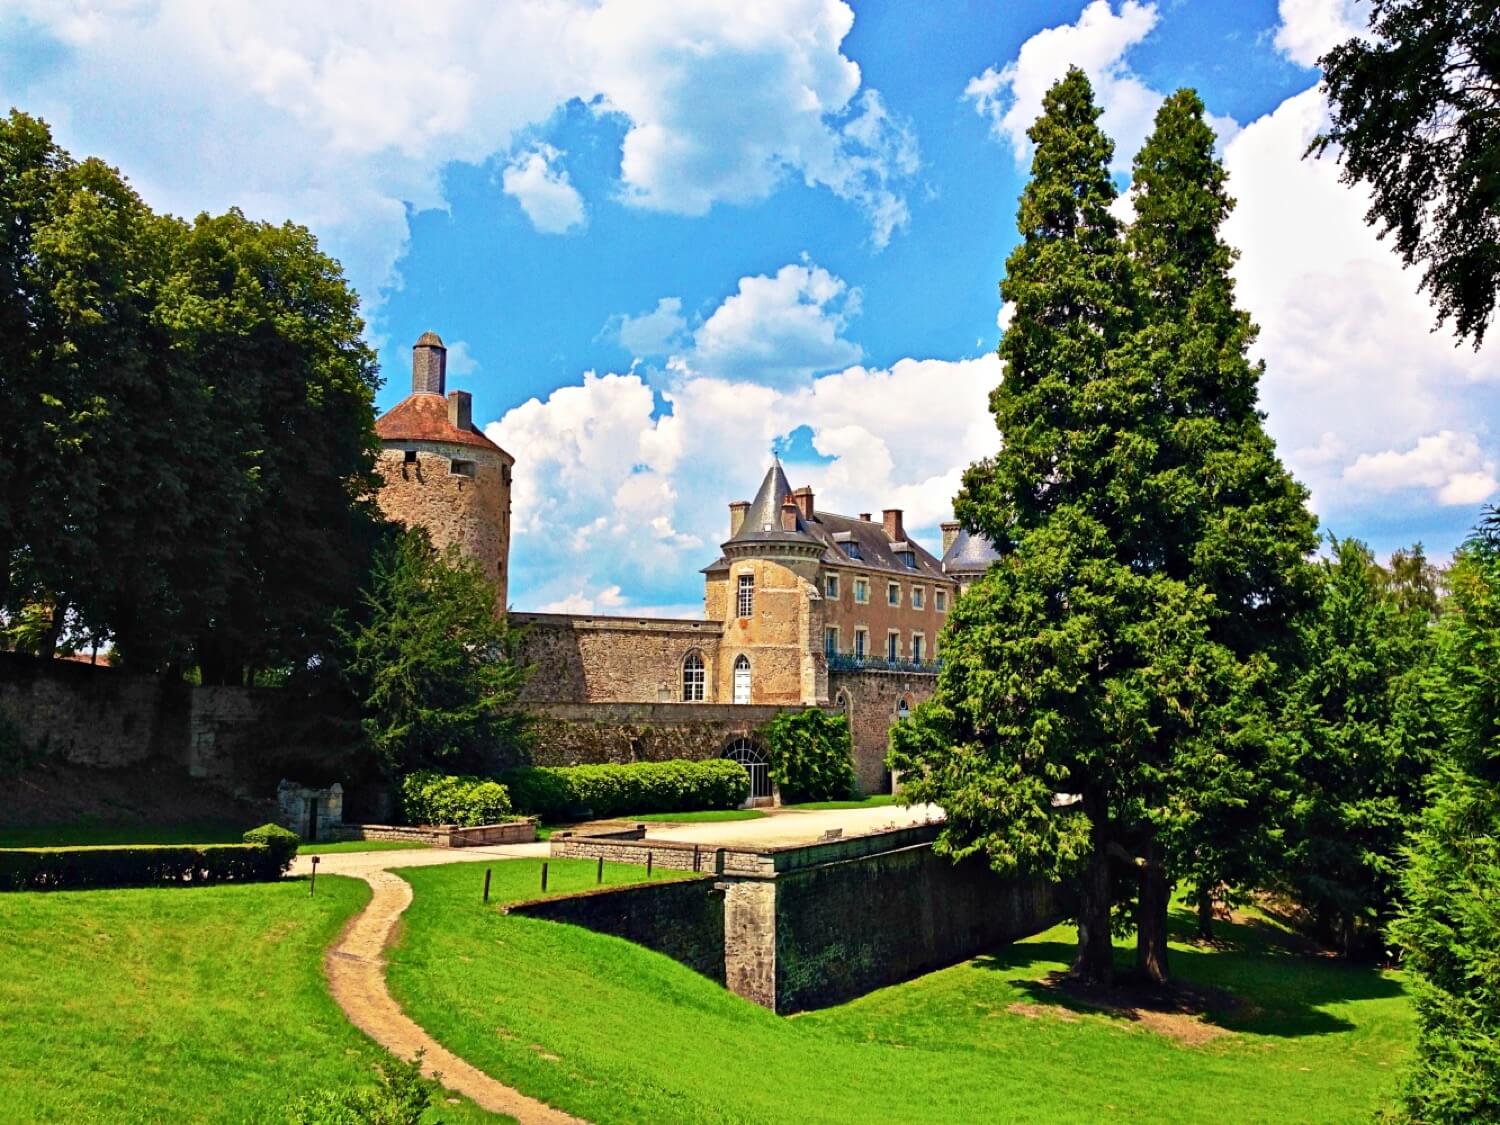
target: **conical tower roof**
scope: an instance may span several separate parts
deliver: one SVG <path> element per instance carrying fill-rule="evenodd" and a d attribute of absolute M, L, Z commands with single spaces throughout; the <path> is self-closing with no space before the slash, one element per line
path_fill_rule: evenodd
<path fill-rule="evenodd" d="M 942 558 L 942 569 L 950 575 L 967 574 L 983 574 L 1000 556 L 993 546 L 983 537 L 971 534 L 967 529 L 962 529 Z"/>
<path fill-rule="evenodd" d="M 816 539 L 807 533 L 800 510 L 796 520 L 796 530 L 787 530 L 782 527 L 782 507 L 791 497 L 792 489 L 778 458 L 769 469 L 747 512 L 739 530 L 725 545 L 733 544 L 799 541 L 817 543 Z"/>

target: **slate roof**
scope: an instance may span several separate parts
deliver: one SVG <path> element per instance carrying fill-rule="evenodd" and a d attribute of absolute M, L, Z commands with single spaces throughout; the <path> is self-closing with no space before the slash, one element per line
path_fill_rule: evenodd
<path fill-rule="evenodd" d="M 453 443 L 498 452 L 510 459 L 508 454 L 473 426 L 466 430 L 454 426 L 449 420 L 447 399 L 443 396 L 431 393 L 413 393 L 375 422 L 377 436 L 384 442 L 391 443 L 414 440 Z"/>
<path fill-rule="evenodd" d="M 918 543 L 908 540 L 904 546 L 912 553 L 914 566 L 909 567 L 897 557 L 895 546 L 880 522 L 815 510 L 811 520 L 804 519 L 799 512 L 796 531 L 782 530 L 780 521 L 781 505 L 792 489 L 778 460 L 769 470 L 737 533 L 724 545 L 787 542 L 814 542 L 824 546 L 821 564 L 875 571 L 884 571 L 939 580 L 946 578 L 940 561 Z M 702 572 L 710 574 L 728 568 L 728 559 L 722 556 Z M 859 558 L 850 558 L 848 543 L 858 544 Z"/>
<path fill-rule="evenodd" d="M 429 331 L 425 331 L 417 340 L 414 347 L 427 346 L 433 346 L 445 349 L 442 340 L 435 332 Z"/>
<path fill-rule="evenodd" d="M 984 574 L 991 564 L 999 559 L 999 554 L 989 542 L 981 536 L 972 535 L 965 529 L 961 529 L 940 563 L 947 574 Z"/>

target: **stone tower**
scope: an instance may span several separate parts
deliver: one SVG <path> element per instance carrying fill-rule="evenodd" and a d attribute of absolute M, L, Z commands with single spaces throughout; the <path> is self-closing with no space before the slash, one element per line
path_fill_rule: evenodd
<path fill-rule="evenodd" d="M 506 605 L 513 458 L 474 427 L 470 393 L 462 391 L 446 392 L 446 349 L 437 334 L 426 331 L 413 346 L 412 393 L 375 423 L 382 448 L 376 468 L 384 480 L 377 499 L 388 519 L 425 528 L 439 550 L 455 543 L 466 555 L 478 560 L 497 591 L 497 606 L 503 611 Z"/>

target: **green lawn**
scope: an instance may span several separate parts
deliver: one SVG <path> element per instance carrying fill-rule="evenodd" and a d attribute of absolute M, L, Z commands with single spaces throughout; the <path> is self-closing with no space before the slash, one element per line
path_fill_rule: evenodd
<path fill-rule="evenodd" d="M 1063 1006 L 1039 982 L 1071 957 L 1072 932 L 1061 927 L 988 956 L 819 1012 L 783 1019 L 741 1000 L 665 957 L 590 931 L 505 915 L 477 903 L 471 872 L 449 867 L 404 870 L 416 892 L 390 972 L 393 989 L 410 1014 L 450 1048 L 498 1078 L 595 1122 L 764 1122 L 997 1121 L 1362 1122 L 1390 1095 L 1413 1038 L 1412 1016 L 1399 976 L 1294 954 L 1285 934 L 1264 922 L 1223 928 L 1229 947 L 1212 952 L 1174 944 L 1174 970 L 1185 980 L 1234 991 L 1242 1003 L 1214 1019 L 1233 1034 L 1190 1046 L 1124 1018 Z M 493 896 L 510 901 L 536 894 L 536 862 L 496 863 Z M 592 886 L 594 864 L 553 860 L 553 890 Z M 611 882 L 639 877 L 639 869 L 608 868 Z"/>
<path fill-rule="evenodd" d="M 344 853 L 413 850 L 427 849 L 432 845 L 417 841 L 385 840 L 367 840 L 363 841 L 347 841 L 306 843 L 299 845 L 298 855 L 320 855 Z"/>
<path fill-rule="evenodd" d="M 329 997 L 320 969 L 324 950 L 370 893 L 362 882 L 325 876 L 309 898 L 306 881 L 216 887 L 0 894 L 0 926 L 6 963 L 0 975 L 0 1102 L 6 1122 L 208 1122 L 279 1121 L 287 1099 L 319 1087 L 373 1084 L 377 1048 L 350 1026 Z M 471 1105 L 443 1105 L 443 1117 L 451 1123 L 483 1120 Z"/>
<path fill-rule="evenodd" d="M 783 805 L 784 808 L 798 810 L 838 810 L 883 807 L 894 805 L 897 799 L 893 794 L 876 794 L 861 799 L 825 801 Z"/>

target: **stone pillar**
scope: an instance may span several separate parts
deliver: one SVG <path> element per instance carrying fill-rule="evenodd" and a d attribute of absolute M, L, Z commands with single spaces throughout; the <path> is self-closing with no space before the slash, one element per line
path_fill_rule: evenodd
<path fill-rule="evenodd" d="M 774 1011 L 776 1007 L 776 919 L 775 915 L 776 883 L 770 880 L 737 880 L 718 884 L 724 891 L 724 929 L 725 983 L 730 991 Z"/>

